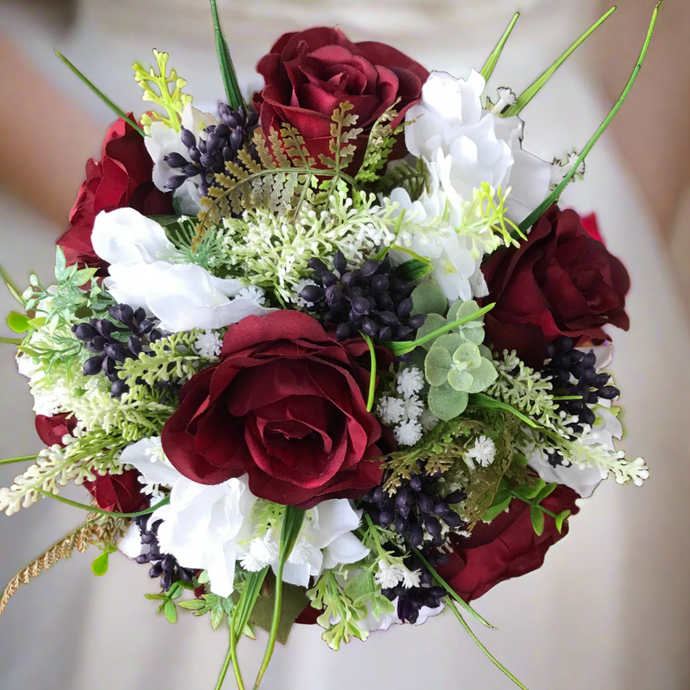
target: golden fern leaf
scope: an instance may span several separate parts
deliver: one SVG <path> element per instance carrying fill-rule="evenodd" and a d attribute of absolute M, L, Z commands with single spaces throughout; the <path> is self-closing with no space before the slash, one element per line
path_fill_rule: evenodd
<path fill-rule="evenodd" d="M 252 173 L 258 173 L 262 171 L 262 167 L 252 156 L 246 144 L 245 146 L 239 150 L 237 154 L 238 158 L 248 171 Z"/>
<path fill-rule="evenodd" d="M 290 159 L 287 157 L 283 148 L 283 144 L 280 138 L 280 134 L 277 129 L 272 129 L 269 138 L 269 142 L 271 147 L 271 151 L 278 164 L 278 167 L 285 168 L 292 167 Z"/>
<path fill-rule="evenodd" d="M 82 553 L 102 538 L 102 529 L 96 520 L 87 520 L 84 524 L 56 543 L 13 578 L 7 586 L 0 601 L 0 615 L 4 611 L 10 598 L 15 594 L 21 584 L 29 584 L 30 580 L 36 577 L 42 572 L 52 567 L 55 563 L 72 555 L 75 549 Z"/>
<path fill-rule="evenodd" d="M 269 170 L 277 168 L 276 163 L 269 149 L 265 136 L 262 131 L 256 130 L 253 134 L 252 140 L 256 147 L 263 168 Z"/>

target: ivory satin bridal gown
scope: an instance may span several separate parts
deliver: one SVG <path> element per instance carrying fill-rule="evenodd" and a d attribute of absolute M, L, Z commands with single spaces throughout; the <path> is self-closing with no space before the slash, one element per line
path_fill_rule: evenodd
<path fill-rule="evenodd" d="M 589 157 L 585 181 L 571 186 L 563 200 L 583 213 L 596 210 L 608 247 L 626 263 L 634 281 L 628 304 L 633 327 L 629 333 L 615 332 L 615 360 L 612 370 L 623 393 L 628 454 L 645 456 L 653 475 L 642 490 L 605 483 L 572 520 L 570 535 L 550 551 L 542 570 L 498 586 L 475 604 L 480 613 L 501 630 L 477 632 L 497 657 L 532 690 L 683 690 L 690 687 L 690 564 L 686 507 L 690 489 L 689 409 L 690 405 L 690 334 L 665 251 L 641 193 L 608 135 Z M 16 594 L 0 620 L 0 690 L 209 690 L 214 687 L 227 644 L 225 633 L 211 631 L 209 621 L 185 616 L 171 627 L 142 595 L 156 590 L 145 568 L 113 556 L 109 574 L 98 580 L 89 573 L 90 553 L 59 564 Z M 429 67 L 464 77 L 471 66 L 480 67 L 519 3 L 479 0 L 460 2 L 282 2 L 234 3 L 226 9 L 226 28 L 243 83 L 256 86 L 253 64 L 282 32 L 319 24 L 339 25 L 352 39 L 388 41 Z M 451 616 L 442 615 L 421 627 L 401 626 L 333 653 L 321 641 L 316 627 L 296 627 L 286 648 L 278 648 L 263 686 L 268 690 L 344 690 L 348 688 L 446 688 L 454 690 L 507 690 L 512 685 L 481 653 Z M 200 107 L 210 109 L 221 92 L 206 4 L 189 0 L 139 3 L 122 0 L 88 0 L 73 33 L 59 46 L 118 102 L 138 109 L 138 90 L 129 78 L 131 61 L 146 59 L 152 46 L 169 51 Z M 525 112 L 527 150 L 548 159 L 583 146 L 612 106 L 597 90 L 586 62 L 577 55 L 562 69 Z M 590 22 L 596 8 L 583 0 L 552 0 L 528 3 L 490 85 L 524 89 Z M 10 518 L 0 517 L 0 579 L 3 583 L 80 519 L 67 507 L 46 501 Z M 0 198 L 0 259 L 20 281 L 34 268 L 48 280 L 53 256 L 51 230 L 6 196 Z M 37 450 L 29 395 L 7 349 L 0 349 L 0 457 Z M 106 121 L 108 115 L 47 56 L 54 40 L 14 12 L 5 15 L 38 67 Z M 249 677 L 263 654 L 265 635 L 256 643 L 244 642 L 241 650 Z M 11 482 L 12 469 L 0 470 L 3 486 Z M 0 295 L 2 313 L 12 308 L 8 295 Z"/>

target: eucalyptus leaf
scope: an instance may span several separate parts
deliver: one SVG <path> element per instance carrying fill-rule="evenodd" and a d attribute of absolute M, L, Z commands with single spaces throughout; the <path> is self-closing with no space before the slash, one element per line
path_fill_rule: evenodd
<path fill-rule="evenodd" d="M 428 353 L 425 360 L 425 375 L 429 384 L 433 386 L 440 386 L 448 381 L 448 377 L 453 368 L 453 363 L 450 353 L 445 348 L 435 346 Z"/>
<path fill-rule="evenodd" d="M 438 283 L 432 280 L 425 280 L 415 288 L 411 295 L 414 306 L 412 311 L 412 315 L 423 314 L 436 314 L 443 315 L 447 312 L 448 306 L 448 301 Z"/>
<path fill-rule="evenodd" d="M 437 346 L 445 348 L 452 356 L 459 347 L 468 342 L 464 336 L 460 333 L 451 332 L 440 336 L 430 343 L 432 346 Z"/>
<path fill-rule="evenodd" d="M 427 317 L 424 324 L 417 330 L 417 338 L 420 339 L 447 325 L 448 321 L 439 314 L 431 313 Z M 423 344 L 422 347 L 429 351 L 440 338 L 437 338 L 436 341 L 431 340 Z"/>
<path fill-rule="evenodd" d="M 476 369 L 472 370 L 473 382 L 472 387 L 466 392 L 473 394 L 481 393 L 494 383 L 498 377 L 498 374 L 493 364 L 489 360 L 481 358 L 480 366 Z"/>
<path fill-rule="evenodd" d="M 478 347 L 474 343 L 466 342 L 456 349 L 453 355 L 453 361 L 456 367 L 461 370 L 474 370 L 479 368 L 482 363 L 482 358 Z"/>
<path fill-rule="evenodd" d="M 449 421 L 461 415 L 466 409 L 468 404 L 469 398 L 468 394 L 456 391 L 447 382 L 441 386 L 431 386 L 429 394 L 429 407 L 432 413 L 444 421 Z"/>
<path fill-rule="evenodd" d="M 454 368 L 449 372 L 448 379 L 448 384 L 456 391 L 464 393 L 469 393 L 473 383 L 473 377 L 471 373 L 462 369 Z"/>

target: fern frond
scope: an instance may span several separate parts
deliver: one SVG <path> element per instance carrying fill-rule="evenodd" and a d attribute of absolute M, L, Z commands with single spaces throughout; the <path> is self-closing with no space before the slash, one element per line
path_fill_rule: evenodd
<path fill-rule="evenodd" d="M 291 167 L 291 162 L 283 150 L 283 145 L 280 138 L 280 133 L 277 129 L 272 129 L 269 138 L 269 142 L 272 154 L 279 167 L 284 168 Z"/>
<path fill-rule="evenodd" d="M 395 108 L 398 101 L 380 116 L 373 126 L 369 135 L 364 157 L 361 167 L 355 178 L 359 182 L 374 182 L 380 177 L 379 172 L 387 163 L 398 136 L 402 133 L 405 125 L 403 124 L 393 129 L 390 123 L 396 119 L 399 113 Z"/>
<path fill-rule="evenodd" d="M 277 167 L 273 156 L 272 156 L 265 136 L 261 130 L 255 130 L 252 136 L 252 141 L 255 146 L 263 168 L 268 170 Z"/>
<path fill-rule="evenodd" d="M 252 173 L 259 173 L 262 169 L 262 165 L 257 162 L 252 156 L 246 144 L 245 146 L 239 150 L 237 154 L 238 158 L 248 171 Z"/>

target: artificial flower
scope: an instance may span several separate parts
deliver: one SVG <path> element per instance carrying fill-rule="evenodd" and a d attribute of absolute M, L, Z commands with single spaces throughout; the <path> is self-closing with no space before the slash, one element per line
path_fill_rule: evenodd
<path fill-rule="evenodd" d="M 70 215 L 70 228 L 57 242 L 65 253 L 68 264 L 78 263 L 105 269 L 104 262 L 94 250 L 91 241 L 94 222 L 97 215 L 103 211 L 109 211 L 119 208 L 131 207 L 146 215 L 169 214 L 173 212 L 172 195 L 156 189 L 152 180 L 153 162 L 146 149 L 145 139 L 121 117 L 109 128 L 102 146 L 101 161 L 89 160 L 86 167 L 86 178 L 81 187 L 76 201 Z"/>
<path fill-rule="evenodd" d="M 150 500 L 142 491 L 139 472 L 135 470 L 125 470 L 120 474 L 97 475 L 95 481 L 84 481 L 83 484 L 95 499 L 99 507 L 104 510 L 122 513 L 133 513 L 143 510 L 149 506 Z"/>
<path fill-rule="evenodd" d="M 630 286 L 630 279 L 622 263 L 598 241 L 591 238 L 583 228 L 578 214 L 571 210 L 561 211 L 554 205 L 535 225 L 527 239 L 521 245 L 496 252 L 481 266 L 489 288 L 488 302 L 495 302 L 496 306 L 485 317 L 486 338 L 498 352 L 516 350 L 519 357 L 529 365 L 540 368 L 544 360 L 546 344 L 563 335 L 573 338 L 578 345 L 590 342 L 601 343 L 610 339 L 603 327 L 609 324 L 627 330 L 629 326 L 629 318 L 625 310 L 625 299 Z"/>
<path fill-rule="evenodd" d="M 169 181 L 181 171 L 171 168 L 165 158 L 173 154 L 179 154 L 192 165 L 188 147 L 183 143 L 183 132 L 174 130 L 161 121 L 154 121 L 150 127 L 150 136 L 145 138 L 146 148 L 154 163 L 153 176 L 153 182 L 160 191 L 170 192 Z M 199 197 L 199 186 L 201 182 L 201 177 L 197 175 L 189 178 L 180 186 L 174 190 L 174 197 L 179 203 L 181 212 L 186 215 L 195 216 L 200 212 Z M 204 130 L 209 126 L 218 124 L 216 118 L 211 114 L 203 112 L 188 104 L 183 110 L 181 118 L 183 128 L 193 134 L 197 140 L 206 139 L 207 135 Z"/>
<path fill-rule="evenodd" d="M 551 180 L 551 165 L 523 151 L 522 144 L 524 124 L 518 117 L 504 118 L 483 108 L 482 99 L 486 84 L 484 78 L 473 69 L 467 80 L 460 79 L 443 72 L 432 72 L 422 90 L 422 102 L 411 107 L 407 114 L 408 125 L 405 130 L 406 143 L 410 152 L 430 163 L 439 152 L 449 159 L 448 186 L 445 191 L 448 195 L 450 189 L 461 198 L 472 199 L 473 191 L 485 183 L 505 194 L 511 189 L 507 205 L 509 218 L 518 224 L 548 196 Z"/>
<path fill-rule="evenodd" d="M 239 280 L 217 278 L 200 265 L 180 263 L 182 259 L 168 240 L 162 227 L 154 221 L 130 209 L 121 210 L 100 214 L 94 226 L 93 237 L 94 247 L 109 264 L 109 276 L 104 283 L 117 302 L 126 304 L 135 309 L 141 307 L 160 320 L 160 329 L 175 332 L 200 329 L 218 329 L 240 320 L 247 316 L 267 313 L 268 309 L 260 304 L 261 298 L 256 296 L 239 297 L 243 287 Z"/>
<path fill-rule="evenodd" d="M 554 519 L 546 516 L 543 534 L 536 535 L 530 516 L 530 505 L 515 498 L 508 509 L 488 523 L 481 522 L 475 526 L 469 537 L 456 535 L 450 538 L 452 549 L 446 562 L 438 567 L 438 572 L 465 601 L 469 602 L 482 596 L 497 584 L 508 579 L 524 575 L 540 567 L 549 548 L 568 533 L 568 522 L 564 523 L 562 532 L 557 531 Z M 578 495 L 569 488 L 560 486 L 541 503 L 544 508 L 557 514 L 566 509 L 575 514 L 580 511 L 575 502 Z"/>
<path fill-rule="evenodd" d="M 399 114 L 392 124 L 396 126 L 401 122 L 407 109 L 419 99 L 428 71 L 412 59 L 388 45 L 374 42 L 351 43 L 338 28 L 316 27 L 305 31 L 283 35 L 260 61 L 257 68 L 265 80 L 265 87 L 254 95 L 254 105 L 259 113 L 264 133 L 267 138 L 284 123 L 292 125 L 304 139 L 310 153 L 318 162 L 320 153 L 329 156 L 331 115 L 345 101 L 354 106 L 351 113 L 358 117 L 357 127 L 367 129 L 385 112 L 394 105 Z M 366 135 L 362 135 L 353 142 L 359 146 L 366 146 Z"/>
<path fill-rule="evenodd" d="M 281 504 L 310 507 L 328 498 L 357 498 L 380 481 L 383 469 L 375 460 L 382 452 L 378 444 L 382 434 L 380 423 L 368 412 L 364 394 L 369 384 L 369 375 L 355 360 L 369 350 L 365 341 L 359 338 L 340 343 L 313 318 L 296 311 L 276 311 L 264 317 L 249 317 L 227 330 L 219 363 L 200 372 L 182 389 L 179 408 L 165 424 L 162 435 L 164 449 L 172 464 L 186 477 L 205 484 L 216 484 L 248 473 L 252 494 Z"/>
<path fill-rule="evenodd" d="M 77 419 L 72 415 L 64 413 L 52 416 L 37 414 L 35 421 L 35 427 L 38 435 L 41 440 L 48 448 L 57 445 L 64 446 L 63 440 L 65 436 L 70 436 L 77 425 Z"/>

